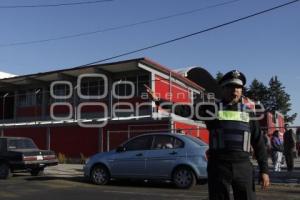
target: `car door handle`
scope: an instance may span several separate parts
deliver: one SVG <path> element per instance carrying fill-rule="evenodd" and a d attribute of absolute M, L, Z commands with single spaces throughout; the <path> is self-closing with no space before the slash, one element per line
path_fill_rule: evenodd
<path fill-rule="evenodd" d="M 175 151 L 172 152 L 168 154 L 173 155 L 177 154 L 177 152 Z"/>
<path fill-rule="evenodd" d="M 142 153 L 138 153 L 138 154 L 135 155 L 137 156 L 143 156 L 143 154 Z"/>

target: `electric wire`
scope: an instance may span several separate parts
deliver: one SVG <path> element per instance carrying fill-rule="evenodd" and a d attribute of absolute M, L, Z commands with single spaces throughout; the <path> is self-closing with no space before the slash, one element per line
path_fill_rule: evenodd
<path fill-rule="evenodd" d="M 233 20 L 230 21 L 225 23 L 214 26 L 203 30 L 186 35 L 169 40 L 159 43 L 145 47 L 127 52 L 114 56 L 103 59 L 79 66 L 80 67 L 82 67 L 96 64 L 100 63 L 114 59 L 132 54 L 150 49 L 168 44 L 181 40 L 197 35 L 217 29 L 226 26 L 245 20 L 271 11 L 276 10 L 280 8 L 288 6 L 288 5 L 296 3 L 300 1 L 300 0 L 294 0 L 271 8 L 260 11 L 250 15 Z"/>
<path fill-rule="evenodd" d="M 160 17 L 141 21 L 133 23 L 127 24 L 122 25 L 98 30 L 73 34 L 45 39 L 35 40 L 30 41 L 18 42 L 4 44 L 0 44 L 0 47 L 8 47 L 15 46 L 28 45 L 42 43 L 53 41 L 69 39 L 74 38 L 87 36 L 95 34 L 109 32 L 132 27 L 144 24 L 152 23 L 154 22 L 161 21 L 176 17 L 193 14 L 197 12 L 199 12 L 210 9 L 230 4 L 237 2 L 242 0 L 230 0 L 232 1 L 228 1 L 208 6 L 191 10 L 174 14 Z"/>
<path fill-rule="evenodd" d="M 92 4 L 102 3 L 112 1 L 114 0 L 96 0 L 94 1 L 85 1 L 68 3 L 52 4 L 48 4 L 30 5 L 14 5 L 0 6 L 0 9 L 8 9 L 25 8 L 43 8 L 52 7 L 69 6 L 81 5 Z"/>

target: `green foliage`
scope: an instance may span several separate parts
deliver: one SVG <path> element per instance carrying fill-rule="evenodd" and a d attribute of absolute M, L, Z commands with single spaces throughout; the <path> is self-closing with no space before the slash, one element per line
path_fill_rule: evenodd
<path fill-rule="evenodd" d="M 68 157 L 64 154 L 62 153 L 58 153 L 58 162 L 61 164 L 85 164 L 85 162 L 87 158 L 83 153 L 79 153 L 81 154 L 79 156 L 81 157 Z"/>
<path fill-rule="evenodd" d="M 223 73 L 219 72 L 217 72 L 216 77 L 216 81 L 219 82 L 224 75 Z"/>
<path fill-rule="evenodd" d="M 58 161 L 60 164 L 64 164 L 67 163 L 67 159 L 65 155 L 61 153 L 59 153 L 58 156 Z"/>
<path fill-rule="evenodd" d="M 268 101 L 266 105 L 268 111 L 273 111 L 277 110 L 283 114 L 286 122 L 290 122 L 292 123 L 295 119 L 297 115 L 297 113 L 295 113 L 290 116 L 288 113 L 291 110 L 290 95 L 285 92 L 285 87 L 281 85 L 283 84 L 278 80 L 277 76 L 276 76 L 272 78 L 271 79 L 269 83 L 268 96 Z"/>
<path fill-rule="evenodd" d="M 82 152 L 81 154 L 80 152 L 80 164 L 85 164 L 86 159 L 87 159 Z"/>
<path fill-rule="evenodd" d="M 256 79 L 254 79 L 250 85 L 248 89 L 247 88 L 244 94 L 251 99 L 257 102 L 258 101 L 264 105 L 265 106 L 267 104 L 268 98 L 266 94 L 268 93 L 268 88 L 261 82 Z"/>
<path fill-rule="evenodd" d="M 297 115 L 297 113 L 293 113 L 292 115 L 289 115 L 288 112 L 291 111 L 290 95 L 286 93 L 285 88 L 279 80 L 278 80 L 277 76 L 270 78 L 269 84 L 270 85 L 266 86 L 261 82 L 257 81 L 259 80 L 254 79 L 245 93 L 246 96 L 256 101 L 260 101 L 264 106 L 266 110 L 266 111 L 273 112 L 278 111 L 283 114 L 285 118 L 285 122 L 289 122 L 292 123 L 295 119 Z"/>

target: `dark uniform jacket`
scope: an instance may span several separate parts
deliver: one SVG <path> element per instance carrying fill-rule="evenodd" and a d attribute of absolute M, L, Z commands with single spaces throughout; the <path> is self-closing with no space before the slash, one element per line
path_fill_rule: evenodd
<path fill-rule="evenodd" d="M 256 116 L 253 111 L 243 104 L 241 102 L 233 105 L 223 104 L 221 102 L 216 104 L 219 109 L 221 109 L 224 111 L 240 111 L 247 112 L 250 117 L 249 126 L 250 124 L 250 142 L 252 147 L 254 151 L 255 157 L 258 161 L 259 167 L 261 173 L 268 173 L 267 153 L 266 151 L 264 139 L 261 133 L 258 121 L 252 119 Z M 224 149 L 216 150 L 212 149 L 210 144 L 209 156 L 213 159 L 226 160 L 235 162 L 236 161 L 249 160 L 250 152 L 242 151 L 228 150 Z M 205 120 L 206 126 L 210 133 L 214 130 L 218 123 L 218 119 L 213 120 Z M 207 110 L 212 110 L 209 108 L 205 108 L 199 110 L 199 112 L 203 114 Z M 220 104 L 222 104 L 222 108 L 220 108 Z M 210 111 L 213 112 L 215 111 Z"/>
<path fill-rule="evenodd" d="M 268 173 L 267 154 L 263 137 L 261 133 L 259 125 L 257 120 L 250 120 L 249 125 L 250 123 L 250 130 L 251 134 L 250 141 L 251 145 L 254 150 L 255 157 L 258 161 L 259 167 L 261 173 Z M 209 159 L 214 159 L 232 161 L 234 162 L 237 161 L 249 160 L 250 156 L 250 153 L 245 151 L 236 151 L 221 149 L 223 150 L 214 150 L 211 147 L 211 138 L 210 140 Z M 211 105 L 204 105 L 197 108 L 199 109 L 194 111 L 199 113 L 192 118 L 195 120 L 199 120 L 204 121 L 210 133 L 214 130 L 218 123 L 218 119 L 210 120 L 205 119 L 210 115 L 206 112 L 209 111 L 212 113 L 216 113 L 215 110 L 217 107 L 219 110 L 221 102 L 218 102 L 216 107 Z M 251 119 L 255 114 L 247 107 L 243 104 L 239 103 L 240 104 L 228 105 L 222 106 L 222 109 L 226 111 L 238 111 L 239 109 L 249 113 Z M 190 115 L 192 109 L 196 109 L 186 105 L 176 106 L 175 110 L 175 114 L 185 117 Z M 157 107 L 163 102 L 160 100 L 156 102 Z M 170 105 L 162 107 L 165 109 L 170 109 Z M 197 118 L 200 116 L 200 119 Z"/>

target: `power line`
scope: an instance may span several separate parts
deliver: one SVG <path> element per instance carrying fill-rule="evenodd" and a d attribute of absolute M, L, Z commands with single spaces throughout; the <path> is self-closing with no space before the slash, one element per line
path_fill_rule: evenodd
<path fill-rule="evenodd" d="M 163 42 L 159 43 L 149 46 L 135 50 L 124 53 L 114 56 L 100 60 L 86 64 L 80 66 L 78 67 L 82 67 L 100 63 L 106 61 L 121 57 L 139 52 L 153 48 L 160 46 L 161 46 L 177 41 L 191 37 L 197 35 L 214 30 L 231 24 L 257 16 L 274 10 L 299 2 L 300 0 L 296 0 L 286 3 L 282 4 L 259 12 L 240 18 L 209 28 L 193 33 L 179 37 Z"/>
<path fill-rule="evenodd" d="M 69 6 L 81 5 L 90 4 L 94 4 L 106 2 L 110 1 L 114 1 L 112 0 L 97 0 L 93 1 L 89 1 L 77 2 L 68 3 L 52 4 L 47 4 L 31 5 L 14 5 L 0 6 L 0 9 L 7 9 L 24 8 L 41 8 L 52 7 Z"/>
<path fill-rule="evenodd" d="M 19 42 L 4 44 L 0 44 L 0 47 L 6 47 L 17 46 L 34 44 L 48 42 L 52 41 L 68 39 L 73 38 L 86 36 L 95 34 L 108 32 L 136 26 L 144 24 L 152 23 L 153 22 L 166 20 L 172 18 L 191 14 L 218 7 L 230 4 L 237 2 L 242 0 L 230 0 L 232 1 L 228 1 L 200 8 L 187 11 L 170 15 L 160 17 L 146 20 L 129 24 L 103 29 L 93 31 L 89 32 L 85 32 L 74 34 L 57 37 L 47 39 L 35 40 L 31 41 Z"/>

